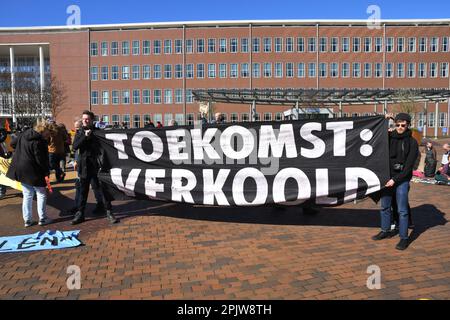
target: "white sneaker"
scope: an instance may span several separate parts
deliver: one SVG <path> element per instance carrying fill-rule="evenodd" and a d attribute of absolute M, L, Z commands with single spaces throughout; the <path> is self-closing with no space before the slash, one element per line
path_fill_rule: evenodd
<path fill-rule="evenodd" d="M 41 219 L 39 222 L 39 225 L 42 226 L 43 226 L 53 223 L 53 220 L 49 218 L 43 218 L 45 219 Z"/>
<path fill-rule="evenodd" d="M 35 223 L 32 221 L 26 221 L 24 224 L 25 228 L 27 228 L 33 226 Z"/>

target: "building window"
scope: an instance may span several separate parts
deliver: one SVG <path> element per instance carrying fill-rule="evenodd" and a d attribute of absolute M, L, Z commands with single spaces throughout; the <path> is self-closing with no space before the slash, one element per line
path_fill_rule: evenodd
<path fill-rule="evenodd" d="M 129 80 L 130 78 L 130 67 L 128 66 L 122 66 L 122 80 Z"/>
<path fill-rule="evenodd" d="M 165 89 L 164 92 L 164 103 L 167 104 L 172 104 L 173 102 L 172 89 Z"/>
<path fill-rule="evenodd" d="M 223 38 L 219 40 L 219 52 L 222 53 L 226 53 L 227 51 L 227 39 Z"/>
<path fill-rule="evenodd" d="M 216 64 L 208 64 L 208 78 L 216 78 Z"/>
<path fill-rule="evenodd" d="M 201 79 L 205 77 L 205 65 L 203 64 L 197 64 L 197 78 L 200 79 Z"/>
<path fill-rule="evenodd" d="M 142 75 L 143 73 L 142 78 L 145 80 L 147 80 L 151 78 L 151 66 L 149 65 L 143 65 L 142 68 Z"/>
<path fill-rule="evenodd" d="M 379 52 L 378 53 L 383 51 L 383 38 L 380 37 L 376 37 L 375 40 L 375 52 Z"/>
<path fill-rule="evenodd" d="M 140 128 L 141 124 L 140 121 L 141 123 L 140 119 L 141 121 L 140 117 L 141 119 L 140 115 L 133 115 L 133 128 Z"/>
<path fill-rule="evenodd" d="M 347 37 L 343 37 L 341 43 L 342 41 L 342 52 L 349 52 L 350 50 L 350 39 Z"/>
<path fill-rule="evenodd" d="M 230 116 L 230 121 L 231 123 L 235 123 L 238 122 L 238 114 L 236 113 L 231 113 Z"/>
<path fill-rule="evenodd" d="M 365 63 L 364 66 L 364 77 L 367 78 L 371 78 L 372 76 L 372 64 L 370 63 Z"/>
<path fill-rule="evenodd" d="M 275 121 L 282 121 L 282 113 L 278 112 L 275 114 Z"/>
<path fill-rule="evenodd" d="M 154 89 L 153 100 L 154 100 L 154 104 L 161 104 L 162 102 L 161 90 L 159 89 Z M 155 120 L 156 122 L 156 119 Z"/>
<path fill-rule="evenodd" d="M 186 115 L 187 119 L 186 117 L 186 124 L 191 126 L 194 125 L 194 114 L 190 113 Z"/>
<path fill-rule="evenodd" d="M 375 66 L 375 77 L 377 78 L 381 78 L 383 75 L 383 64 L 381 63 L 376 63 Z"/>
<path fill-rule="evenodd" d="M 408 52 L 414 53 L 415 51 L 416 53 L 416 39 L 415 37 L 412 37 L 408 38 Z"/>
<path fill-rule="evenodd" d="M 441 51 L 444 52 L 449 52 L 449 37 L 442 37 Z"/>
<path fill-rule="evenodd" d="M 260 38 L 253 38 L 252 43 L 252 51 L 255 53 L 259 53 L 260 51 Z"/>
<path fill-rule="evenodd" d="M 175 102 L 176 104 L 180 104 L 183 103 L 183 90 L 181 89 L 175 89 Z"/>
<path fill-rule="evenodd" d="M 205 40 L 203 39 L 197 39 L 197 48 L 196 52 L 199 53 L 204 53 L 205 51 Z"/>
<path fill-rule="evenodd" d="M 448 78 L 449 74 L 449 63 L 447 62 L 443 62 L 445 63 L 441 63 L 441 77 L 444 78 Z"/>
<path fill-rule="evenodd" d="M 133 65 L 132 68 L 132 79 L 135 80 L 139 80 L 140 78 L 140 66 L 138 65 Z"/>
<path fill-rule="evenodd" d="M 346 63 L 342 63 L 342 78 L 346 78 L 350 76 L 350 64 L 345 62 Z"/>
<path fill-rule="evenodd" d="M 335 37 L 332 37 L 331 40 L 331 52 L 338 52 L 339 50 L 339 38 Z"/>
<path fill-rule="evenodd" d="M 253 63 L 252 71 L 253 75 L 252 74 L 253 78 L 260 78 L 261 76 L 261 67 L 260 63 Z"/>
<path fill-rule="evenodd" d="M 244 53 L 248 53 L 249 51 L 249 42 L 248 38 L 242 38 L 241 41 L 241 52 Z"/>
<path fill-rule="evenodd" d="M 238 76 L 238 65 L 239 64 L 234 63 L 230 64 L 230 77 L 233 78 L 237 78 Z"/>
<path fill-rule="evenodd" d="M 101 45 L 101 55 L 104 56 L 108 56 L 108 42 L 102 42 Z"/>
<path fill-rule="evenodd" d="M 186 64 L 186 78 L 189 79 L 193 79 L 194 77 L 194 65 L 192 64 Z"/>
<path fill-rule="evenodd" d="M 91 91 L 91 104 L 94 105 L 98 105 L 99 101 L 98 100 L 98 91 Z"/>
<path fill-rule="evenodd" d="M 233 53 L 237 53 L 238 49 L 238 40 L 237 38 L 234 38 L 230 39 L 230 52 Z"/>
<path fill-rule="evenodd" d="M 300 52 L 305 52 L 305 39 L 302 37 L 298 37 L 297 40 L 297 51 Z"/>
<path fill-rule="evenodd" d="M 172 54 L 172 40 L 168 39 L 164 40 L 164 54 Z"/>
<path fill-rule="evenodd" d="M 193 45 L 193 40 L 191 39 L 187 39 L 185 45 L 187 55 L 188 54 L 192 54 L 194 50 Z"/>
<path fill-rule="evenodd" d="M 372 38 L 368 37 L 365 37 L 364 40 L 364 52 L 367 52 L 368 53 L 372 51 Z"/>
<path fill-rule="evenodd" d="M 153 54 L 156 55 L 160 55 L 161 53 L 161 40 L 154 40 L 153 45 Z"/>
<path fill-rule="evenodd" d="M 425 78 L 427 73 L 426 63 L 419 63 L 419 77 L 421 78 Z"/>
<path fill-rule="evenodd" d="M 215 53 L 216 51 L 216 39 L 208 39 L 208 53 Z"/>
<path fill-rule="evenodd" d="M 439 38 L 435 37 L 433 37 L 431 38 L 430 47 L 430 52 L 438 52 L 439 44 Z"/>
<path fill-rule="evenodd" d="M 242 113 L 241 116 L 241 121 L 244 122 L 249 122 L 249 114 L 247 113 Z"/>
<path fill-rule="evenodd" d="M 283 64 L 279 62 L 278 62 L 276 63 L 275 64 L 275 78 L 282 78 L 283 76 Z"/>
<path fill-rule="evenodd" d="M 272 38 L 265 38 L 263 39 L 264 45 L 264 52 L 266 53 L 270 53 L 272 50 Z"/>
<path fill-rule="evenodd" d="M 264 63 L 264 77 L 267 78 L 271 78 L 272 76 L 272 64 L 270 63 Z"/>
<path fill-rule="evenodd" d="M 183 65 L 181 64 L 176 64 L 175 67 L 175 78 L 178 79 L 182 79 L 183 77 Z"/>
<path fill-rule="evenodd" d="M 154 122 L 155 126 L 158 122 L 162 123 L 162 114 L 157 114 L 159 113 L 155 114 L 154 115 Z"/>
<path fill-rule="evenodd" d="M 151 102 L 151 91 L 148 89 L 144 89 L 142 92 L 142 96 L 143 104 L 150 104 Z"/>
<path fill-rule="evenodd" d="M 158 64 L 153 66 L 153 78 L 156 79 L 161 79 L 162 75 L 162 69 L 161 65 Z"/>
<path fill-rule="evenodd" d="M 123 41 L 122 44 L 122 55 L 126 56 L 129 55 L 130 50 L 129 46 L 129 42 L 127 41 Z"/>
<path fill-rule="evenodd" d="M 361 74 L 360 63 L 353 63 L 353 78 L 360 78 Z"/>
<path fill-rule="evenodd" d="M 175 42 L 175 53 L 177 54 L 181 54 L 183 53 L 183 49 L 182 45 L 183 41 L 180 39 L 176 39 Z"/>
<path fill-rule="evenodd" d="M 143 43 L 143 55 L 150 55 L 151 47 L 150 41 L 148 40 L 144 40 Z"/>
<path fill-rule="evenodd" d="M 439 127 L 446 127 L 447 119 L 447 113 L 443 112 L 440 112 L 439 115 Z"/>
<path fill-rule="evenodd" d="M 140 41 L 138 40 L 134 40 L 132 43 L 132 54 L 135 55 L 140 55 Z"/>
<path fill-rule="evenodd" d="M 130 104 L 130 91 L 128 90 L 123 90 L 122 93 L 122 104 Z"/>
<path fill-rule="evenodd" d="M 316 63 L 309 63 L 308 66 L 308 74 L 309 78 L 315 78 L 316 76 Z"/>
<path fill-rule="evenodd" d="M 101 69 L 101 80 L 105 81 L 109 79 L 109 70 L 108 66 L 102 66 Z"/>
<path fill-rule="evenodd" d="M 386 63 L 386 77 L 388 78 L 392 78 L 393 76 L 393 64 L 391 63 Z"/>
<path fill-rule="evenodd" d="M 264 113 L 264 121 L 272 121 L 272 113 Z"/>
<path fill-rule="evenodd" d="M 434 112 L 430 112 L 428 115 L 428 123 L 430 128 L 434 128 L 435 126 L 435 114 Z"/>
<path fill-rule="evenodd" d="M 285 39 L 286 43 L 285 44 L 286 52 L 292 52 L 294 51 L 294 47 L 293 38 L 291 37 L 289 37 Z"/>
<path fill-rule="evenodd" d="M 394 39 L 393 37 L 389 37 L 387 38 L 386 39 L 386 52 L 393 52 L 394 50 Z"/>
<path fill-rule="evenodd" d="M 353 40 L 353 52 L 360 52 L 361 50 L 361 38 L 357 37 L 354 37 Z"/>
<path fill-rule="evenodd" d="M 408 78 L 415 78 L 416 76 L 416 64 L 414 63 L 408 63 Z"/>
<path fill-rule="evenodd" d="M 219 64 L 219 77 L 222 78 L 226 78 L 227 76 L 227 65 L 228 64 L 223 63 Z"/>
<path fill-rule="evenodd" d="M 275 39 L 275 52 L 280 53 L 278 52 L 282 52 L 283 44 L 283 38 L 279 37 L 278 37 L 276 38 Z"/>
<path fill-rule="evenodd" d="M 316 50 L 316 38 L 311 38 L 313 37 L 309 38 L 308 39 L 308 52 L 315 52 Z"/>
<path fill-rule="evenodd" d="M 300 78 L 304 78 L 305 76 L 305 63 L 298 63 L 297 73 L 297 77 Z"/>
<path fill-rule="evenodd" d="M 320 45 L 319 43 L 320 51 L 321 52 L 327 52 L 327 38 L 325 37 L 321 37 L 320 40 Z"/>
<path fill-rule="evenodd" d="M 419 51 L 422 52 L 427 52 L 427 38 L 423 37 L 422 36 L 419 40 Z"/>
<path fill-rule="evenodd" d="M 133 92 L 133 104 L 140 104 L 140 90 L 138 89 L 134 89 Z"/>
<path fill-rule="evenodd" d="M 90 55 L 93 56 L 98 56 L 98 43 L 96 42 L 92 42 L 90 46 Z"/>
<path fill-rule="evenodd" d="M 327 77 L 327 64 L 325 63 L 320 63 L 319 66 L 319 75 L 322 79 L 323 78 Z"/>
<path fill-rule="evenodd" d="M 334 62 L 330 64 L 330 76 L 333 78 L 337 78 L 339 76 L 338 63 Z"/>
<path fill-rule="evenodd" d="M 432 78 L 436 78 L 438 74 L 437 69 L 437 63 L 433 62 L 431 63 L 430 64 L 430 77 Z"/>
<path fill-rule="evenodd" d="M 242 63 L 241 66 L 241 77 L 244 78 L 248 78 L 249 76 L 249 64 L 247 63 Z"/>
<path fill-rule="evenodd" d="M 169 126 L 169 125 L 173 118 L 173 114 L 166 113 L 164 116 L 164 126 Z"/>
<path fill-rule="evenodd" d="M 171 79 L 172 77 L 172 65 L 170 64 L 165 64 L 164 67 L 164 78 L 167 79 Z"/>
<path fill-rule="evenodd" d="M 404 78 L 404 63 L 397 63 L 397 77 L 400 78 Z"/>
<path fill-rule="evenodd" d="M 111 55 L 113 56 L 117 56 L 119 53 L 119 43 L 117 41 L 113 41 L 112 43 L 111 41 Z"/>
<path fill-rule="evenodd" d="M 119 115 L 115 114 L 116 115 L 112 115 L 112 124 L 115 125 L 115 126 L 120 124 L 120 119 Z"/>
<path fill-rule="evenodd" d="M 405 53 L 405 48 L 404 41 L 405 43 L 405 38 L 401 37 L 398 37 L 397 40 L 397 52 L 403 53 L 404 51 Z"/>
<path fill-rule="evenodd" d="M 98 68 L 97 66 L 93 66 L 92 68 L 91 66 L 91 81 L 97 81 L 98 79 Z"/>
<path fill-rule="evenodd" d="M 123 114 L 122 120 L 124 121 L 122 121 L 124 125 L 128 128 L 130 127 L 130 115 L 128 114 L 124 115 Z"/>
<path fill-rule="evenodd" d="M 288 62 L 287 64 L 286 62 L 286 78 L 293 78 L 294 76 L 294 67 L 293 63 Z"/>
<path fill-rule="evenodd" d="M 186 98 L 186 103 L 188 104 L 192 104 L 193 102 L 193 96 L 192 89 L 186 89 L 185 100 Z"/>
<path fill-rule="evenodd" d="M 112 104 L 114 105 L 118 105 L 119 103 L 119 91 L 117 90 L 113 90 L 111 94 L 112 94 Z"/>

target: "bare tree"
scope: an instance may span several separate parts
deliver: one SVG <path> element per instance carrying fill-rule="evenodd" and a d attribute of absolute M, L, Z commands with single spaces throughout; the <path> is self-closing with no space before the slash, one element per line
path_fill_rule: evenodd
<path fill-rule="evenodd" d="M 43 103 L 48 111 L 49 110 L 54 120 L 57 120 L 58 115 L 64 110 L 66 109 L 66 104 L 67 98 L 66 89 L 65 85 L 54 76 L 51 76 L 44 89 L 43 98 Z"/>

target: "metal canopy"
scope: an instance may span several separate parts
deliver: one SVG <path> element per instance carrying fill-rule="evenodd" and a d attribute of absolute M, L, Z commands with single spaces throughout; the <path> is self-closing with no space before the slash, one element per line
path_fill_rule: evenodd
<path fill-rule="evenodd" d="M 327 106 L 332 106 L 339 105 L 340 103 L 348 105 L 365 105 L 377 103 L 427 102 L 440 102 L 445 101 L 450 98 L 450 89 L 444 89 L 251 89 L 209 89 L 193 90 L 193 95 L 196 101 L 205 102 L 227 103 L 238 104 L 279 105 L 295 105 L 297 102 L 302 105 Z"/>

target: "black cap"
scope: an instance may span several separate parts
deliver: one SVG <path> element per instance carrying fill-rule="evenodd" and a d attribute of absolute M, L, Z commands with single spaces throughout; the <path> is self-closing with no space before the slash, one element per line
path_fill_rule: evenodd
<path fill-rule="evenodd" d="M 401 113 L 397 114 L 397 115 L 394 120 L 395 122 L 400 121 L 405 121 L 409 123 L 411 123 L 411 116 L 409 114 L 405 113 Z"/>

